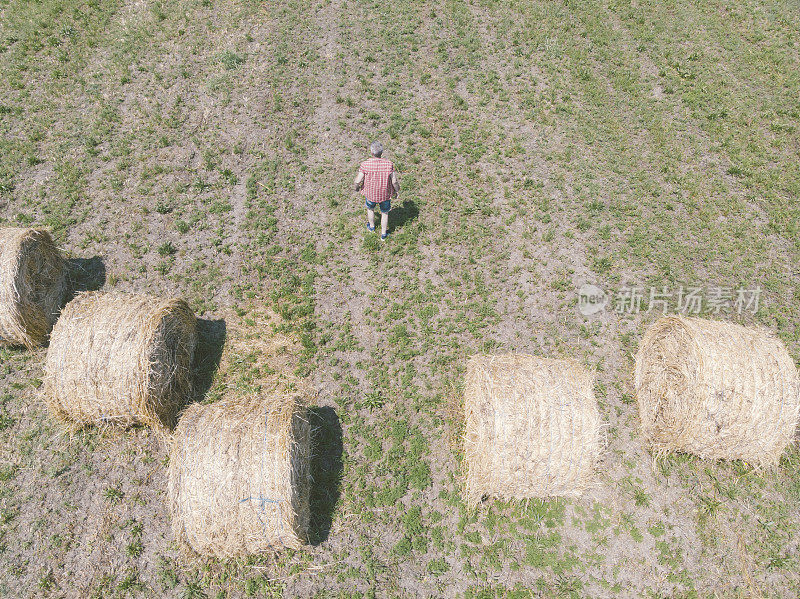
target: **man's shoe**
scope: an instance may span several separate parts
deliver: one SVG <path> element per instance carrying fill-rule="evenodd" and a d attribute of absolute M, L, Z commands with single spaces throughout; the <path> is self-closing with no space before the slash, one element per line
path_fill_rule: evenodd
<path fill-rule="evenodd" d="M 384 234 L 381 234 L 381 239 L 382 241 L 386 240 L 389 234 L 388 232 Z"/>
<path fill-rule="evenodd" d="M 370 226 L 368 222 L 367 224 L 367 228 L 370 232 L 374 232 L 375 231 L 375 227 L 374 226 Z"/>

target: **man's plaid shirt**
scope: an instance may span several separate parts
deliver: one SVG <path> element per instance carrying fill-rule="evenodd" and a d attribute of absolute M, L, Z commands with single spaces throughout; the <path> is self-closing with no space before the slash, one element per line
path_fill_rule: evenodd
<path fill-rule="evenodd" d="M 363 162 L 359 168 L 359 173 L 364 173 L 364 181 L 362 193 L 370 202 L 379 203 L 390 199 L 393 189 L 391 182 L 391 177 L 394 167 L 392 162 L 385 159 L 373 157 Z"/>

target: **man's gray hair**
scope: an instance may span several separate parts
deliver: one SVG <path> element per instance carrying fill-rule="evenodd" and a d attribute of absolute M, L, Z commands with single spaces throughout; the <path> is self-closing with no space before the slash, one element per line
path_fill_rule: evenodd
<path fill-rule="evenodd" d="M 370 146 L 370 151 L 373 157 L 381 157 L 383 150 L 383 145 L 378 141 L 374 141 Z"/>

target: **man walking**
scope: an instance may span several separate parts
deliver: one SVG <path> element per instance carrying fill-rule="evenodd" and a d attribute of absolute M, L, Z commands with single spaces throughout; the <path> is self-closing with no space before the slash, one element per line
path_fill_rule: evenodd
<path fill-rule="evenodd" d="M 392 162 L 381 158 L 383 147 L 381 143 L 376 141 L 369 146 L 372 157 L 361 164 L 354 182 L 355 192 L 361 190 L 365 198 L 368 221 L 367 227 L 369 231 L 375 231 L 375 207 L 379 206 L 381 213 L 381 240 L 385 240 L 388 235 L 388 216 L 391 208 L 390 197 L 397 197 L 399 190 L 399 182 Z"/>

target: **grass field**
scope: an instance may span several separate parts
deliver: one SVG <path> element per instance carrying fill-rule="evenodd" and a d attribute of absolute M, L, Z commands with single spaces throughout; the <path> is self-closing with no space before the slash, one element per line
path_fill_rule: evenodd
<path fill-rule="evenodd" d="M 49 417 L 39 396 L 45 350 L 0 349 L 0 594 L 10 597 L 453 597 L 797 597 L 800 593 L 800 450 L 792 448 L 774 472 L 756 472 L 743 463 L 712 463 L 677 455 L 654 464 L 640 434 L 630 374 L 638 341 L 659 310 L 642 310 L 581 315 L 577 289 L 588 282 L 606 289 L 761 288 L 759 309 L 716 316 L 777 331 L 797 363 L 800 357 L 800 14 L 796 1 L 459 0 L 375 2 L 368 0 L 0 0 L 0 225 L 46 225 L 64 249 L 81 287 L 182 295 L 201 319 L 200 400 L 213 401 L 233 387 L 247 393 L 259 385 L 260 360 L 244 349 L 219 358 L 226 332 L 257 326 L 266 305 L 281 317 L 276 329 L 300 340 L 292 365 L 320 391 L 312 418 L 318 444 L 312 544 L 309 549 L 232 564 L 182 558 L 171 536 L 165 502 L 167 453 L 149 430 L 92 430 L 69 435 Z M 462 497 L 459 401 L 465 362 L 472 353 L 502 351 L 575 358 L 594 371 L 607 442 L 595 488 L 580 500 L 494 502 L 469 510 Z M 392 212 L 388 242 L 366 232 L 362 203 L 349 187 L 371 140 L 381 139 L 400 173 L 402 192 Z"/>

